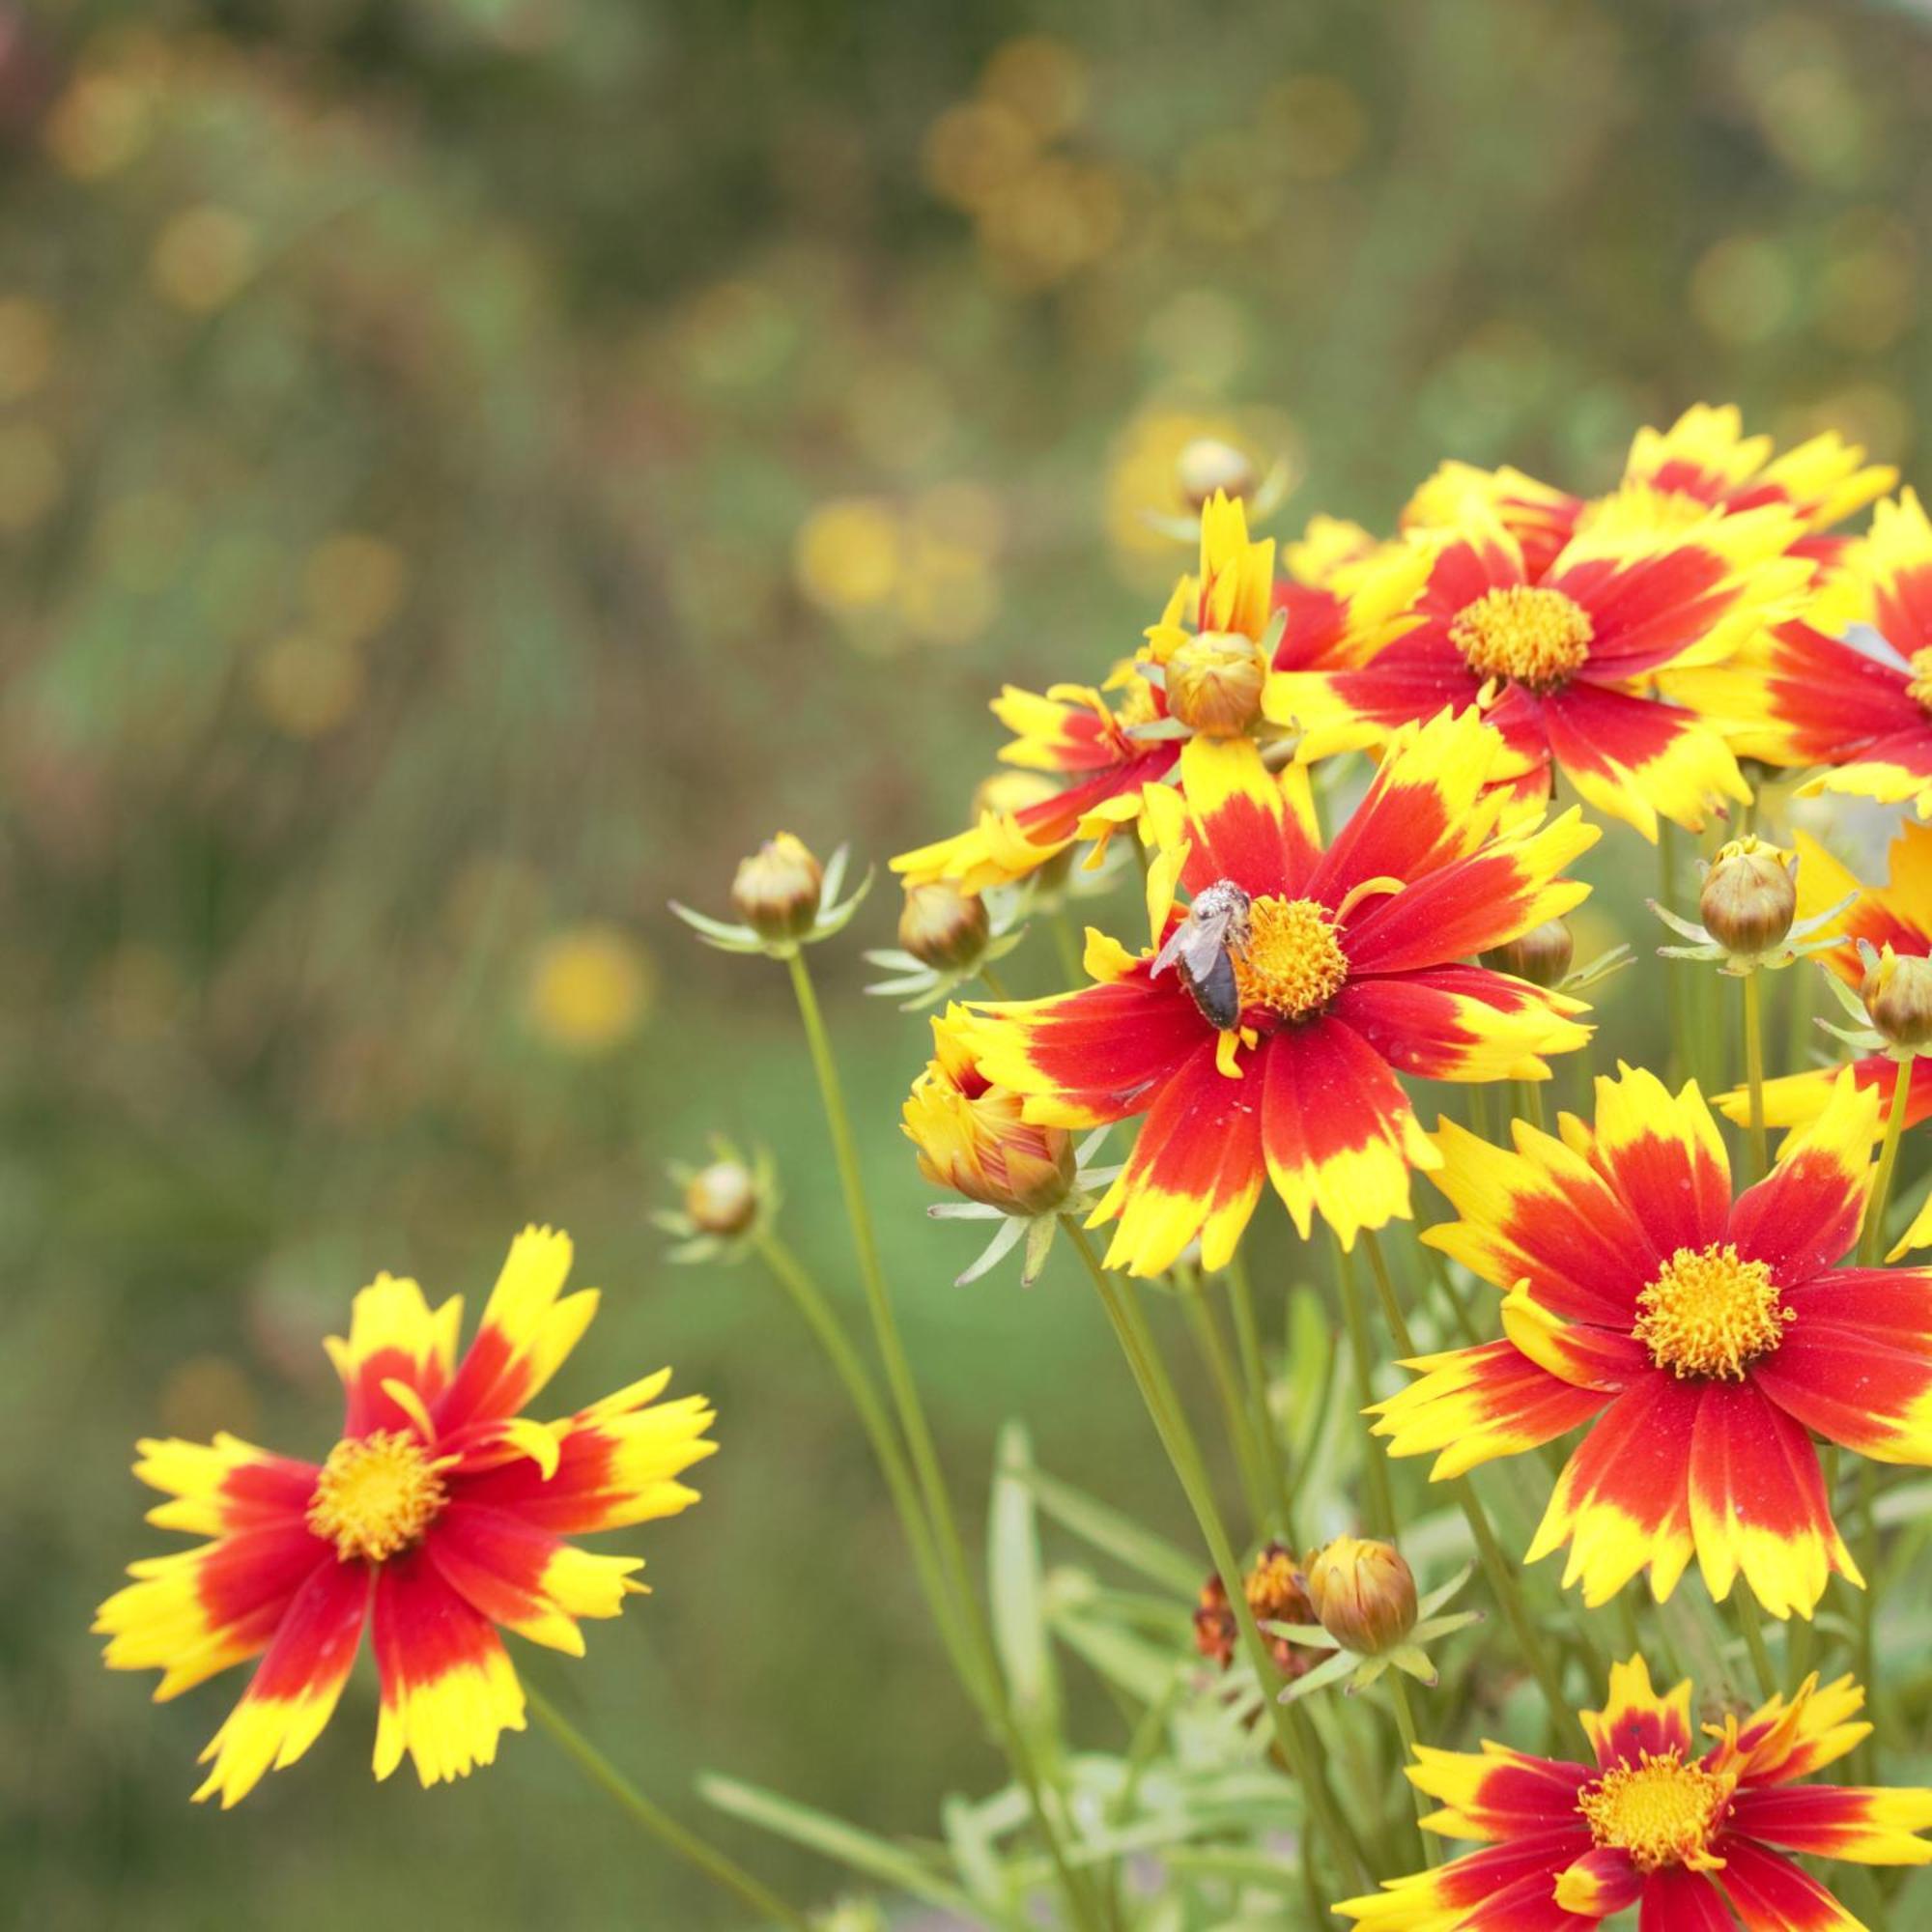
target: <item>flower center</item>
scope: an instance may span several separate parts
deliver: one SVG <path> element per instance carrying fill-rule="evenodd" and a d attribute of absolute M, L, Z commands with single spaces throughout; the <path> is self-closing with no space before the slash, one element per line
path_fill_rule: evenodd
<path fill-rule="evenodd" d="M 1299 1019 L 1327 1004 L 1348 980 L 1349 963 L 1326 909 L 1313 900 L 1262 896 L 1251 901 L 1246 952 L 1232 955 L 1242 1009 L 1264 1007 L 1284 1019 Z"/>
<path fill-rule="evenodd" d="M 361 1558 L 379 1563 L 417 1542 L 447 1497 L 438 1469 L 412 1435 L 379 1430 L 366 1436 L 337 1442 L 325 1463 L 307 1510 L 307 1525 L 318 1537 L 334 1542 L 340 1559 Z"/>
<path fill-rule="evenodd" d="M 1921 648 L 1911 653 L 1908 661 L 1912 674 L 1907 686 L 1907 695 L 1926 712 L 1932 715 L 1932 648 Z"/>
<path fill-rule="evenodd" d="M 1649 1348 L 1655 1367 L 1670 1370 L 1678 1378 L 1706 1378 L 1742 1380 L 1748 1364 L 1776 1348 L 1795 1312 L 1779 1305 L 1779 1293 L 1766 1263 L 1742 1260 L 1732 1243 L 1696 1250 L 1680 1247 L 1637 1297 L 1639 1313 L 1633 1334 Z"/>
<path fill-rule="evenodd" d="M 1598 1847 L 1622 1850 L 1641 1872 L 1652 1872 L 1666 1864 L 1708 1866 L 1720 1862 L 1708 1849 L 1728 1806 L 1735 1784 L 1735 1777 L 1683 1763 L 1675 1748 L 1660 1756 L 1642 1752 L 1639 1765 L 1616 1767 L 1578 1794 L 1578 1805 Z"/>
<path fill-rule="evenodd" d="M 1493 587 L 1460 611 L 1449 625 L 1450 639 L 1461 649 L 1470 669 L 1481 678 L 1504 677 L 1540 692 L 1556 689 L 1585 663 L 1594 633 L 1590 618 L 1580 606 L 1561 591 L 1545 586 L 1514 585 Z"/>

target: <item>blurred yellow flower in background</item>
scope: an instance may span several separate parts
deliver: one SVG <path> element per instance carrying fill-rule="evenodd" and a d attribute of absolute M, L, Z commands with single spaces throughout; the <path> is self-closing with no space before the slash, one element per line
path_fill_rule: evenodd
<path fill-rule="evenodd" d="M 646 1019 L 653 1002 L 657 978 L 654 960 L 625 931 L 609 923 L 585 923 L 555 933 L 537 951 L 527 984 L 526 1010 L 530 1028 L 547 1043 L 564 1052 L 591 1057 L 607 1053 L 630 1037 Z"/>
<path fill-rule="evenodd" d="M 156 293 L 172 305 L 192 314 L 209 314 L 233 298 L 251 273 L 257 261 L 257 232 L 253 223 L 234 210 L 205 203 L 183 210 L 171 217 L 158 233 L 150 259 L 150 279 Z"/>

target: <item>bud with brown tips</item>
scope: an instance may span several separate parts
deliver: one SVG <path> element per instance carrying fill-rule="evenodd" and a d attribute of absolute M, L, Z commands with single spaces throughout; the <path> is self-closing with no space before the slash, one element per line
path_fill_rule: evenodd
<path fill-rule="evenodd" d="M 917 961 L 928 968 L 953 970 L 969 966 L 985 952 L 991 931 L 990 916 L 980 895 L 970 894 L 944 880 L 908 887 L 896 931 L 900 947 Z"/>
<path fill-rule="evenodd" d="M 1790 931 L 1797 908 L 1794 855 L 1748 835 L 1719 848 L 1706 875 L 1699 899 L 1699 916 L 1708 934 L 1735 957 L 1754 957 L 1778 946 Z"/>
<path fill-rule="evenodd" d="M 1546 921 L 1497 947 L 1481 953 L 1484 966 L 1517 977 L 1545 989 L 1557 987 L 1569 974 L 1574 955 L 1574 940 L 1568 923 L 1560 918 Z"/>
<path fill-rule="evenodd" d="M 684 1187 L 682 1203 L 685 1215 L 697 1233 L 726 1238 L 746 1232 L 755 1220 L 759 1209 L 759 1191 L 755 1176 L 744 1162 L 734 1157 L 720 1158 L 691 1176 Z"/>
<path fill-rule="evenodd" d="M 810 932 L 819 912 L 824 873 L 818 860 L 799 838 L 782 831 L 739 864 L 731 886 L 731 901 L 746 924 L 767 941 L 797 939 Z"/>
<path fill-rule="evenodd" d="M 1260 644 L 1242 633 L 1208 633 L 1191 638 L 1175 649 L 1164 669 L 1168 714 L 1204 736 L 1229 737 L 1244 735 L 1262 716 L 1262 700 L 1268 666 Z"/>
<path fill-rule="evenodd" d="M 1204 508 L 1218 492 L 1233 499 L 1253 496 L 1259 481 L 1255 465 L 1246 453 L 1234 444 L 1219 438 L 1205 436 L 1193 439 L 1182 447 L 1176 461 L 1175 481 L 1181 497 L 1195 511 Z"/>
<path fill-rule="evenodd" d="M 1932 959 L 1918 955 L 1897 955 L 1889 943 L 1877 955 L 1869 957 L 1861 994 L 1873 1027 L 1892 1047 L 1917 1050 L 1932 1045 Z"/>
<path fill-rule="evenodd" d="M 1321 1626 L 1344 1648 L 1363 1657 L 1378 1656 L 1403 1643 L 1415 1628 L 1418 1615 L 1417 1588 L 1409 1566 L 1393 1546 L 1385 1542 L 1344 1536 L 1329 1544 L 1310 1561 L 1303 1582 Z"/>

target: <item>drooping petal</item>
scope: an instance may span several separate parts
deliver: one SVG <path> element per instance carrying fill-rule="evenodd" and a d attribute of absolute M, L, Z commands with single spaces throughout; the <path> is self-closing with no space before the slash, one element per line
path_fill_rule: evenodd
<path fill-rule="evenodd" d="M 528 1227 L 516 1237 L 469 1347 L 449 1388 L 433 1411 L 440 1432 L 448 1435 L 476 1423 L 512 1416 L 547 1384 L 581 1338 L 599 1305 L 596 1290 L 562 1295 L 573 1255 L 569 1236 L 548 1228 Z"/>
<path fill-rule="evenodd" d="M 1693 1080 L 1674 1096 L 1648 1069 L 1624 1067 L 1617 1078 L 1598 1077 L 1590 1159 L 1607 1179 L 1643 1227 L 1656 1257 L 1665 1261 L 1679 1248 L 1698 1249 L 1725 1240 L 1732 1202 L 1728 1158 L 1717 1126 Z"/>
<path fill-rule="evenodd" d="M 1735 1833 L 1724 1833 L 1713 1848 L 1725 1861 L 1722 1868 L 1712 1875 L 1713 1882 L 1722 1889 L 1747 1932 L 1867 1932 L 1865 1928 L 1816 1881 L 1787 1860 Z"/>
<path fill-rule="evenodd" d="M 1714 1600 L 1723 1601 L 1740 1573 L 1762 1606 L 1775 1617 L 1810 1616 L 1833 1571 L 1858 1581 L 1858 1572 L 1832 1520 L 1818 1461 L 1807 1432 L 1747 1380 L 1705 1382 L 1696 1413 L 1690 1461 L 1690 1520 L 1702 1575 Z"/>
<path fill-rule="evenodd" d="M 1509 1339 L 1419 1358 L 1406 1365 L 1424 1372 L 1420 1379 L 1377 1405 L 1373 1434 L 1388 1438 L 1391 1456 L 1436 1453 L 1431 1480 L 1449 1480 L 1487 1461 L 1534 1449 L 1599 1414 L 1610 1397 L 1561 1379 L 1529 1358 Z"/>
<path fill-rule="evenodd" d="M 175 1438 L 140 1440 L 134 1473 L 144 1482 L 174 1498 L 148 1511 L 146 1520 L 156 1526 L 209 1536 L 299 1520 L 307 1509 L 320 1471 L 317 1465 L 258 1448 L 225 1433 L 219 1433 L 206 1445 Z"/>
<path fill-rule="evenodd" d="M 301 1590 L 320 1566 L 336 1562 L 334 1548 L 317 1539 L 299 1518 L 239 1530 L 219 1541 L 129 1565 L 132 1581 L 101 1605 L 93 1630 L 110 1637 L 104 1660 L 111 1669 L 162 1669 L 156 1700 L 164 1701 L 266 1649 Z"/>
<path fill-rule="evenodd" d="M 444 1579 L 424 1548 L 420 1548 L 380 1565 L 375 1586 L 372 1635 L 381 1680 L 381 1698 L 373 1770 L 380 1780 L 393 1773 L 407 1750 L 424 1786 L 469 1775 L 475 1765 L 493 1763 L 501 1730 L 525 1728 L 525 1698 L 506 1652 L 491 1622 Z"/>
<path fill-rule="evenodd" d="M 1582 1005 L 1515 978 L 1477 966 L 1450 965 L 1351 980 L 1337 997 L 1331 1009 L 1399 1071 L 1416 1076 L 1455 1081 L 1543 1078 L 1549 1071 L 1543 1054 L 1576 1049 L 1586 1043 L 1590 1031 L 1571 1017 Z"/>
<path fill-rule="evenodd" d="M 1932 1793 L 1922 1789 L 1788 1785 L 1781 1788 L 1745 1789 L 1734 1800 L 1730 1822 L 1737 1833 L 1792 1851 L 1827 1859 L 1884 1865 L 1916 1865 L 1932 1862 L 1932 1845 L 1917 1834 L 1932 1829 Z"/>
<path fill-rule="evenodd" d="M 1581 1711 L 1578 1717 L 1595 1751 L 1599 1771 L 1638 1766 L 1645 1756 L 1658 1757 L 1672 1752 L 1688 1754 L 1691 1742 L 1690 1711 L 1691 1686 L 1688 1678 L 1661 1697 L 1654 1688 L 1646 1661 L 1639 1655 L 1612 1663 L 1605 1703 L 1601 1711 Z"/>
<path fill-rule="evenodd" d="M 1573 1862 L 1558 1878 L 1555 1893 L 1556 1904 L 1593 1923 L 1634 1906 L 1644 1889 L 1643 1876 L 1625 1852 L 1611 1848 L 1595 1847 Z"/>
<path fill-rule="evenodd" d="M 1661 1371 L 1615 1397 L 1565 1465 L 1524 1561 L 1533 1562 L 1570 1542 L 1562 1581 L 1566 1588 L 1581 1584 L 1585 1605 L 1593 1608 L 1606 1602 L 1633 1577 L 1648 1568 L 1653 1595 L 1662 1603 L 1675 1587 L 1694 1549 L 1689 1500 L 1689 1468 L 1699 1390 Z"/>
<path fill-rule="evenodd" d="M 1578 1819 L 1577 1793 L 1594 1775 L 1586 1766 L 1532 1756 L 1485 1740 L 1479 1753 L 1455 1752 L 1419 1745 L 1406 1775 L 1411 1784 L 1441 1806 L 1424 1820 L 1424 1828 L 1447 1837 L 1497 1843 L 1575 1828 Z"/>
<path fill-rule="evenodd" d="M 412 1413 L 382 1386 L 386 1380 L 402 1381 L 425 1406 L 434 1404 L 446 1387 L 454 1361 L 462 1313 L 462 1298 L 450 1297 L 432 1312 L 417 1283 L 383 1274 L 354 1297 L 349 1338 L 327 1337 L 324 1345 L 344 1384 L 346 1399 L 344 1436 L 357 1436 L 379 1430 L 401 1432 L 414 1427 Z"/>
<path fill-rule="evenodd" d="M 1435 1166 L 1440 1158 L 1415 1121 L 1411 1107 L 1386 1062 L 1350 1026 L 1331 1015 L 1285 1028 L 1270 1037 L 1253 1065 L 1266 1077 L 1249 1084 L 1264 1087 L 1259 1128 L 1268 1175 L 1305 1240 L 1319 1212 L 1347 1249 L 1362 1228 L 1376 1229 L 1411 1213 L 1408 1170 Z"/>
<path fill-rule="evenodd" d="M 1746 804 L 1751 795 L 1723 738 L 1691 712 L 1657 698 L 1638 696 L 1578 679 L 1544 699 L 1543 716 L 1552 755 L 1580 795 L 1600 811 L 1628 823 L 1655 843 L 1660 815 L 1690 831 L 1700 831 L 1725 799 Z"/>
<path fill-rule="evenodd" d="M 1217 1037 L 1211 1032 L 1157 1089 L 1127 1163 L 1089 1224 L 1119 1218 L 1105 1264 L 1136 1275 L 1160 1274 L 1197 1236 L 1202 1240 L 1204 1264 L 1210 1269 L 1225 1265 L 1250 1217 L 1266 1175 L 1262 1152 L 1263 1090 L 1269 1084 L 1281 1036 L 1274 1037 L 1248 1062 L 1243 1077 L 1231 1079 L 1217 1065 Z"/>
<path fill-rule="evenodd" d="M 270 1769 L 282 1769 L 298 1760 L 321 1734 L 335 1707 L 358 1648 L 370 1592 L 369 1570 L 361 1562 L 328 1560 L 317 1565 L 287 1608 L 247 1690 L 203 1751 L 201 1761 L 213 1767 L 193 1797 L 198 1802 L 218 1794 L 223 1810 L 239 1803 Z"/>
<path fill-rule="evenodd" d="M 1876 1461 L 1920 1464 L 1932 1463 L 1932 1275 L 1918 1269 L 1845 1269 L 1832 1271 L 1786 1291 L 1785 1300 L 1793 1315 L 1777 1350 L 1752 1366 L 1753 1379 L 1766 1396 L 1803 1426 Z"/>
<path fill-rule="evenodd" d="M 629 1580 L 643 1559 L 592 1554 L 565 1542 L 516 1515 L 460 1500 L 443 1509 L 425 1540 L 424 1548 L 440 1575 L 487 1619 L 533 1641 L 581 1657 L 584 1648 L 578 1618 L 618 1616 L 626 1596 L 643 1587 Z"/>
<path fill-rule="evenodd" d="M 1788 1700 L 1781 1692 L 1769 1699 L 1710 1755 L 1710 1761 L 1727 1763 L 1747 1788 L 1779 1786 L 1806 1776 L 1849 1754 L 1873 1729 L 1858 1718 L 1865 1703 L 1865 1691 L 1847 1675 L 1821 1687 L 1814 1672 Z"/>

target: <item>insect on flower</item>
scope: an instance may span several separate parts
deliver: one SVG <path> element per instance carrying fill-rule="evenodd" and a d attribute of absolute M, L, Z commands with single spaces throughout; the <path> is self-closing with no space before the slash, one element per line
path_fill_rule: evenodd
<path fill-rule="evenodd" d="M 1204 1017 L 1219 1031 L 1227 1032 L 1238 1025 L 1242 1005 L 1234 960 L 1247 960 L 1252 930 L 1250 895 L 1232 880 L 1219 879 L 1205 888 L 1192 901 L 1184 919 L 1161 947 L 1149 972 L 1152 980 L 1173 965 Z"/>

